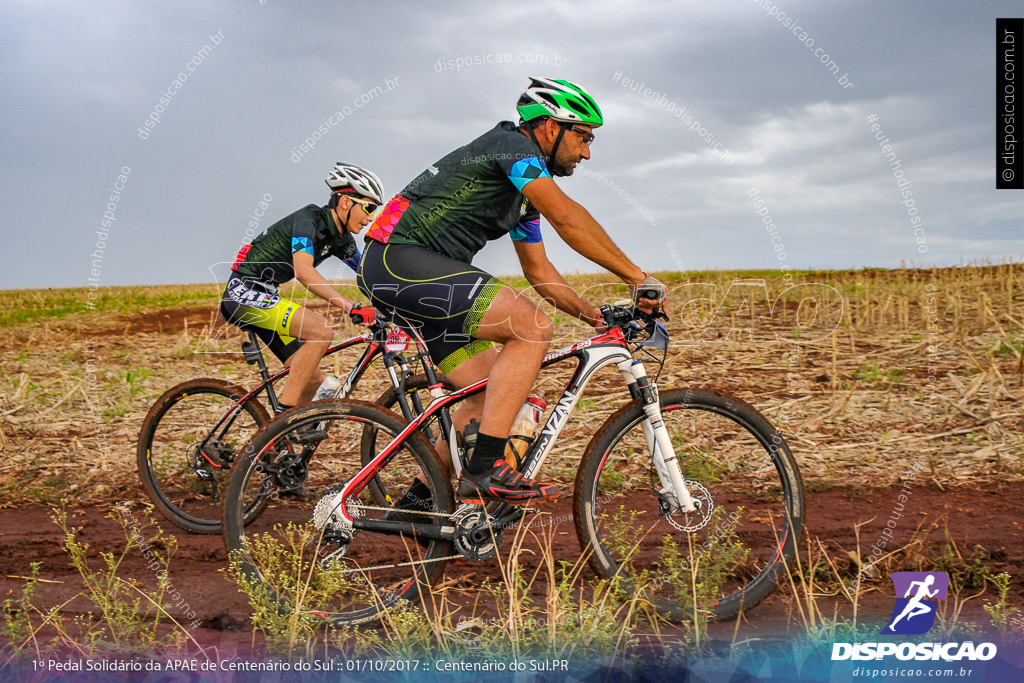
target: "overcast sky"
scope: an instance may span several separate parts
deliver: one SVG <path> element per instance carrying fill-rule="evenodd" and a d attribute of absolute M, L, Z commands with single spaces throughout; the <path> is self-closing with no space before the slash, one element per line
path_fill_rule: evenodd
<path fill-rule="evenodd" d="M 670 269 L 897 266 L 904 260 L 931 265 L 979 258 L 1024 255 L 1024 193 L 994 189 L 995 17 L 1020 15 L 1021 2 L 813 2 L 740 0 L 713 2 L 364 2 L 58 2 L 10 0 L 0 5 L 0 221 L 5 255 L 0 288 L 86 285 L 89 276 L 103 285 L 212 282 L 235 255 L 263 195 L 271 197 L 261 228 L 309 203 L 326 203 L 325 174 L 335 160 L 348 160 L 376 170 L 389 194 L 398 191 L 426 166 L 508 118 L 529 74 L 565 78 L 583 84 L 606 114 L 589 160 L 558 184 L 592 213 L 634 261 L 648 271 Z M 895 177 L 866 118 L 874 114 L 911 185 L 915 207 L 904 206 Z M 508 240 L 499 240 L 478 255 L 476 263 L 500 275 L 521 272 Z M 105 243 L 99 277 L 90 274 L 101 223 L 122 166 L 129 169 Z M 546 225 L 548 253 L 562 271 L 594 271 L 598 268 L 571 252 Z M 787 256 L 781 261 L 748 193 L 760 190 Z M 292 152 L 330 116 L 351 111 L 299 159 Z M 669 109 L 683 107 L 730 155 L 725 159 Z M 181 72 L 187 75 L 143 140 L 139 130 Z M 613 79 L 615 74 L 667 96 L 660 104 Z M 909 209 L 923 218 L 927 252 L 920 253 Z M 479 57 L 483 63 L 448 70 L 447 61 Z M 381 93 L 357 108 L 354 101 L 380 85 Z M 340 263 L 328 261 L 320 270 L 333 278 Z M 648 216 L 624 198 L 627 193 L 642 205 Z"/>

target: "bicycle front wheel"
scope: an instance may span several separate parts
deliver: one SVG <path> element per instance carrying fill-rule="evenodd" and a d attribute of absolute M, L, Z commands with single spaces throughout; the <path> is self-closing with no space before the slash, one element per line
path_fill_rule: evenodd
<path fill-rule="evenodd" d="M 270 419 L 266 409 L 254 398 L 246 401 L 235 415 L 226 417 L 234 404 L 248 392 L 244 388 L 219 379 L 203 378 L 182 383 L 165 392 L 152 406 L 143 423 L 137 444 L 137 465 L 143 485 L 156 508 L 169 520 L 178 526 L 193 533 L 214 534 L 220 531 L 222 497 L 227 483 L 229 467 L 236 451 Z"/>
<path fill-rule="evenodd" d="M 424 587 L 439 579 L 453 547 L 450 541 L 420 539 L 358 527 L 346 529 L 323 523 L 316 510 L 330 510 L 334 494 L 362 468 L 361 455 L 366 430 L 372 430 L 382 444 L 390 442 L 408 424 L 392 412 L 369 402 L 337 399 L 317 402 L 285 412 L 254 437 L 243 449 L 231 475 L 224 506 L 224 536 L 234 572 L 256 603 L 273 605 L 279 614 L 306 619 L 326 619 L 342 626 L 375 620 L 386 610 L 405 600 L 414 600 Z M 429 492 L 423 505 L 431 511 L 395 511 L 375 500 L 368 485 L 361 494 L 343 503 L 346 510 L 360 523 L 370 520 L 446 525 L 455 505 L 450 483 L 441 472 L 435 452 L 420 432 L 410 435 L 376 475 L 387 491 L 407 492 L 417 478 L 425 483 Z M 262 514 L 249 523 L 244 510 L 266 506 Z"/>
<path fill-rule="evenodd" d="M 707 391 L 676 389 L 660 393 L 662 415 L 690 493 L 710 512 L 699 524 L 667 509 L 660 497 L 661 482 L 654 467 L 644 428 L 647 416 L 638 400 L 626 405 L 604 423 L 588 446 L 577 474 L 574 496 L 574 521 L 580 543 L 594 571 L 602 578 L 616 581 L 627 595 L 637 595 L 657 612 L 673 620 L 704 618 L 711 620 L 728 620 L 755 606 L 777 587 L 795 553 L 802 530 L 804 510 L 802 483 L 796 463 L 784 439 L 756 409 L 740 400 Z"/>

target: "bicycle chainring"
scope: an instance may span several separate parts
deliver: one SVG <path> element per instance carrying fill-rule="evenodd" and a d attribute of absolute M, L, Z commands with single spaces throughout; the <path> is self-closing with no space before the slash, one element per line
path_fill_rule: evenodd
<path fill-rule="evenodd" d="M 458 552 L 468 559 L 475 561 L 485 561 L 495 556 L 502 543 L 504 530 L 498 530 L 483 543 L 474 543 L 471 537 L 472 532 L 479 527 L 492 524 L 495 518 L 487 513 L 480 505 L 463 505 L 450 517 L 456 528 L 454 544 Z"/>
<path fill-rule="evenodd" d="M 289 451 L 282 454 L 278 464 L 272 467 L 268 467 L 267 471 L 274 474 L 277 483 L 282 491 L 296 490 L 303 487 L 308 477 L 308 468 L 306 459 L 303 453 L 294 453 Z"/>

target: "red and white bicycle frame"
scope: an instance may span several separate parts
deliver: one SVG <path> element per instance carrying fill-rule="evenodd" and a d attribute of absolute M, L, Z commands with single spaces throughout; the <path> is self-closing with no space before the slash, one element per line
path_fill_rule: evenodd
<path fill-rule="evenodd" d="M 635 359 L 619 328 L 612 328 L 608 332 L 545 355 L 542 368 L 572 356 L 578 359 L 578 364 L 569 382 L 526 455 L 520 469 L 525 477 L 532 478 L 539 472 L 591 377 L 601 369 L 615 362 L 626 383 L 632 397 L 642 400 L 648 417 L 642 427 L 664 492 L 669 498 L 673 511 L 694 512 L 696 508 L 686 485 L 667 430 L 662 420 L 656 387 L 650 385 L 642 362 Z M 344 502 L 356 498 L 363 489 L 381 470 L 398 450 L 402 441 L 436 416 L 440 418 L 449 448 L 455 473 L 461 475 L 464 452 L 457 439 L 448 411 L 449 406 L 485 390 L 489 380 L 485 379 L 449 394 L 444 394 L 440 382 L 430 386 L 432 402 L 381 451 L 353 477 L 331 501 L 334 516 L 342 526 L 352 528 L 353 518 L 346 509 Z M 413 329 L 412 339 L 416 343 L 428 377 L 437 377 L 426 347 L 417 330 Z"/>

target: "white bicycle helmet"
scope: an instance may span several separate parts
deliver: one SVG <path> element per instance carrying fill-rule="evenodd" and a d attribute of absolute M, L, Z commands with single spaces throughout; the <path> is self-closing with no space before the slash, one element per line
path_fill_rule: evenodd
<path fill-rule="evenodd" d="M 530 77 L 530 83 L 522 92 L 517 103 L 517 109 L 523 121 L 529 121 L 538 117 L 547 116 L 564 123 L 581 123 L 595 128 L 603 125 L 603 116 L 596 102 L 582 86 L 566 80 L 537 77 Z"/>
<path fill-rule="evenodd" d="M 332 191 L 339 191 L 350 189 L 359 196 L 373 201 L 378 205 L 384 203 L 384 191 L 380 179 L 372 172 L 355 164 L 339 161 L 330 172 L 325 181 Z"/>

